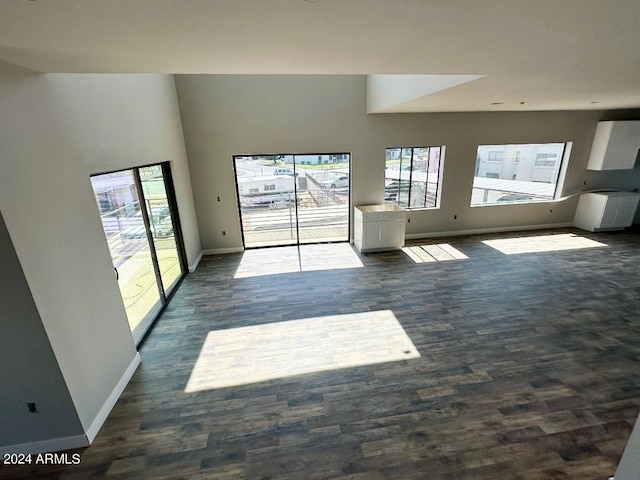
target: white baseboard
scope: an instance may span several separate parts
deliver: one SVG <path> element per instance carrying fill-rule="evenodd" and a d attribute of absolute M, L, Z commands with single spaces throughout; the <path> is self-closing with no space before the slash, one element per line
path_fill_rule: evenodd
<path fill-rule="evenodd" d="M 92 443 L 100 429 L 134 373 L 141 360 L 138 352 L 137 352 L 126 370 L 96 416 L 96 417 L 84 435 L 78 435 L 56 438 L 21 444 L 0 447 L 0 454 L 9 454 L 18 453 L 29 454 L 44 453 L 55 452 L 89 446 Z"/>
<path fill-rule="evenodd" d="M 29 454 L 46 453 L 66 450 L 85 447 L 89 445 L 89 442 L 86 435 L 77 435 L 73 436 L 63 437 L 39 441 L 15 445 L 0 447 L 0 455 L 9 454 Z"/>
<path fill-rule="evenodd" d="M 201 250 L 201 251 L 194 262 L 190 265 L 189 265 L 188 269 L 189 273 L 193 273 L 196 269 L 202 258 L 204 254 L 204 251 Z"/>
<path fill-rule="evenodd" d="M 132 377 L 141 361 L 140 355 L 137 351 L 136 354 L 119 381 L 105 402 L 86 432 L 86 436 L 89 444 L 93 442 L 103 424 Z"/>
<path fill-rule="evenodd" d="M 463 230 L 440 232 L 431 232 L 408 234 L 404 237 L 407 239 L 414 239 L 455 236 L 468 235 L 491 233 L 511 232 L 531 230 L 535 230 L 572 227 L 573 223 L 560 223 L 535 225 L 517 226 L 499 227 Z"/>
<path fill-rule="evenodd" d="M 229 254 L 232 253 L 240 253 L 244 252 L 244 248 L 242 247 L 231 247 L 229 248 L 209 249 L 203 250 L 203 254 L 206 255 Z"/>

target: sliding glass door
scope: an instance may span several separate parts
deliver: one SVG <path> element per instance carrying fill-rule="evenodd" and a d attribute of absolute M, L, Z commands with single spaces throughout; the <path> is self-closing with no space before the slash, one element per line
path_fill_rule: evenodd
<path fill-rule="evenodd" d="M 349 241 L 350 155 L 345 153 L 335 153 L 333 154 L 296 155 L 293 162 L 299 181 L 297 212 L 299 239 L 299 243 L 312 243 Z"/>
<path fill-rule="evenodd" d="M 91 178 L 96 200 L 101 213 L 101 219 L 111 254 L 115 271 L 132 333 L 137 345 L 141 342 L 185 273 L 185 263 L 169 168 L 169 164 L 160 164 L 97 175 Z"/>
<path fill-rule="evenodd" d="M 237 156 L 233 158 L 235 171 L 242 229 L 245 248 L 343 241 L 349 241 L 349 194 L 350 190 L 349 169 L 350 154 L 345 153 L 325 154 L 296 154 Z"/>
<path fill-rule="evenodd" d="M 159 269 L 161 282 L 166 295 L 172 291 L 181 277 L 183 272 L 175 234 L 174 219 L 175 214 L 170 207 L 166 183 L 160 165 L 139 168 L 142 190 L 151 229 L 151 235 Z"/>

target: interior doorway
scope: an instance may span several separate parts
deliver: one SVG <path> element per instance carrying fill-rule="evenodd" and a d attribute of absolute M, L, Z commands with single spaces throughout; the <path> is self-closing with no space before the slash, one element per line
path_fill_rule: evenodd
<path fill-rule="evenodd" d="M 350 153 L 316 153 L 312 154 L 291 154 L 234 156 L 233 158 L 244 247 L 250 248 L 349 241 L 350 189 Z"/>
<path fill-rule="evenodd" d="M 91 176 L 91 180 L 103 227 L 106 236 L 119 286 L 130 326 L 136 345 L 141 343 L 186 273 L 186 263 L 169 164 L 164 163 Z"/>

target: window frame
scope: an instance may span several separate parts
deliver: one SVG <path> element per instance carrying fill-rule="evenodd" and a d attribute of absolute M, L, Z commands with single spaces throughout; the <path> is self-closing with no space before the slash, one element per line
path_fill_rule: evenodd
<path fill-rule="evenodd" d="M 479 207 L 483 207 L 532 204 L 555 202 L 561 198 L 563 190 L 573 142 L 567 141 L 549 141 L 551 142 L 527 143 L 484 144 L 478 144 L 476 151 L 476 162 L 471 192 L 470 207 L 474 208 Z M 532 183 L 542 183 L 554 185 L 553 194 L 548 198 L 541 198 L 529 200 L 497 201 L 497 200 L 490 203 L 473 203 L 473 191 L 477 188 L 476 183 L 476 178 L 485 178 L 478 175 L 480 158 L 478 151 L 482 147 L 523 147 L 552 145 L 555 144 L 562 145 L 562 149 L 556 156 L 555 165 L 536 165 L 537 152 L 531 163 L 531 170 L 538 169 L 547 170 L 551 168 L 557 168 L 558 171 L 554 182 L 536 182 L 531 180 Z M 517 150 L 511 164 L 520 166 L 522 157 L 521 152 Z M 534 196 L 536 195 L 525 192 L 503 192 L 503 196 L 510 195 Z M 504 180 L 510 181 L 512 179 L 506 178 Z"/>
<path fill-rule="evenodd" d="M 426 210 L 439 209 L 441 196 L 443 171 L 443 164 L 445 152 L 445 145 L 424 145 L 418 146 L 387 147 L 385 150 L 385 173 L 389 166 L 387 163 L 389 160 L 389 151 L 399 150 L 398 176 L 396 189 L 390 193 L 395 193 L 395 200 L 390 200 L 386 198 L 388 194 L 386 172 L 385 175 L 385 204 L 397 205 L 406 210 Z M 421 205 L 415 206 L 411 206 L 414 186 L 414 168 L 417 151 L 422 151 L 427 150 L 426 159 L 426 166 L 425 189 L 424 196 L 421 200 Z M 431 175 L 437 175 L 436 182 L 430 182 L 436 184 L 434 196 L 433 205 L 427 205 L 427 201 L 430 191 L 428 186 Z M 431 161 L 431 155 L 432 149 L 438 149 L 438 157 L 437 161 L 438 165 L 437 173 L 430 173 L 429 168 Z M 406 205 L 400 203 L 400 198 L 402 191 L 406 189 L 407 197 Z M 409 174 L 408 180 L 401 178 L 401 172 L 408 170 Z M 405 158 L 406 151 L 410 152 L 409 156 Z"/>

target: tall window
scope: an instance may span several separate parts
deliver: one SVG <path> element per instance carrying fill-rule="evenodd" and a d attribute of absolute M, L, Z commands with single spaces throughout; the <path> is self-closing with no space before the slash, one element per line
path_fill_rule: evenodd
<path fill-rule="evenodd" d="M 474 178 L 471 205 L 475 206 L 508 203 L 527 203 L 541 201 L 552 200 L 558 190 L 559 180 L 565 154 L 566 143 L 550 143 L 544 144 L 479 145 L 477 150 L 475 174 Z"/>
<path fill-rule="evenodd" d="M 405 208 L 438 208 L 439 206 L 444 147 L 433 146 L 431 147 L 403 147 L 386 149 L 385 188 L 385 203 L 390 204 L 396 204 Z"/>

